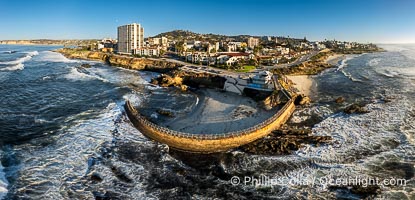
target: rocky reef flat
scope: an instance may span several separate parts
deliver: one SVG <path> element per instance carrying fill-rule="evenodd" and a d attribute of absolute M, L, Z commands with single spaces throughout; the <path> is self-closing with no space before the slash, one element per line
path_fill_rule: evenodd
<path fill-rule="evenodd" d="M 143 70 L 159 72 L 163 73 L 176 69 L 182 65 L 175 63 L 157 59 L 139 58 L 101 52 L 82 50 L 75 49 L 69 48 L 63 48 L 55 51 L 62 54 L 66 57 L 72 59 L 77 59 L 90 60 L 101 61 L 113 66 L 123 67 L 123 68 L 139 70 Z"/>

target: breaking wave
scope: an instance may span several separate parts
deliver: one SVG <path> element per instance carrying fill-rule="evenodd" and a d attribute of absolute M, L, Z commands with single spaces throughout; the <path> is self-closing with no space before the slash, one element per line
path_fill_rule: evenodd
<path fill-rule="evenodd" d="M 374 58 L 370 60 L 369 60 L 367 64 L 372 67 L 377 66 L 379 63 L 381 59 L 379 58 Z"/>
<path fill-rule="evenodd" d="M 360 55 L 349 55 L 344 59 L 342 59 L 340 65 L 338 66 L 336 71 L 340 71 L 341 70 L 347 66 L 348 66 L 348 62 L 347 64 L 348 61 L 353 59 L 359 56 Z"/>
<path fill-rule="evenodd" d="M 108 82 L 109 81 L 95 74 L 91 73 L 83 68 L 79 67 L 71 67 L 70 72 L 64 76 L 65 79 L 77 81 L 75 80 L 89 80 L 96 79 L 100 80 L 104 82 Z"/>
<path fill-rule="evenodd" d="M 2 199 L 6 196 L 8 191 L 7 186 L 8 186 L 8 182 L 5 177 L 5 174 L 3 170 L 4 170 L 4 168 L 0 163 L 0 199 Z"/>
<path fill-rule="evenodd" d="M 19 58 L 16 60 L 10 61 L 0 62 L 0 64 L 7 65 L 17 65 L 25 62 L 31 59 L 32 59 L 32 57 L 37 55 L 39 54 L 38 51 L 31 51 L 33 52 L 29 52 L 23 57 Z"/>
<path fill-rule="evenodd" d="M 343 74 L 345 76 L 351 80 L 351 81 L 356 82 L 363 82 L 363 81 L 354 77 L 349 73 L 344 70 L 341 70 L 341 71 Z"/>
<path fill-rule="evenodd" d="M 50 51 L 43 51 L 45 52 L 41 52 L 41 53 L 36 59 L 37 61 L 48 62 L 55 62 L 72 63 L 76 63 L 80 61 L 76 60 L 72 60 L 65 57 L 62 54 Z"/>
<path fill-rule="evenodd" d="M 24 64 L 20 63 L 19 64 L 12 66 L 1 68 L 0 71 L 10 71 L 23 70 L 24 68 Z"/>

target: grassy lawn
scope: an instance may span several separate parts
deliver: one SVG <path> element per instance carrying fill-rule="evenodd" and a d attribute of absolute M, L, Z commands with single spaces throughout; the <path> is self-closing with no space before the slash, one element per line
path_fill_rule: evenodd
<path fill-rule="evenodd" d="M 245 67 L 244 65 L 242 69 L 235 70 L 238 72 L 249 72 L 257 68 L 254 66 L 246 65 Z"/>

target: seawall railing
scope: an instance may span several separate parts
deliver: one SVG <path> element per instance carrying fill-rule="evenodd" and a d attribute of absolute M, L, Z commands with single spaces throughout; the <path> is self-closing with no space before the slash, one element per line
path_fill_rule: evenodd
<path fill-rule="evenodd" d="M 197 134 L 187 133 L 169 129 L 155 124 L 155 123 L 151 122 L 142 115 L 133 107 L 129 101 L 126 101 L 125 108 L 126 106 L 126 110 L 130 110 L 135 116 L 138 122 L 144 125 L 160 132 L 161 133 L 172 135 L 178 137 L 198 139 L 205 140 L 214 140 L 227 138 L 232 137 L 236 137 L 246 135 L 263 128 L 267 126 L 271 123 L 279 118 L 282 114 L 286 112 L 287 108 L 293 103 L 293 99 L 290 99 L 278 112 L 266 120 L 252 127 L 236 131 L 228 132 L 220 134 Z"/>

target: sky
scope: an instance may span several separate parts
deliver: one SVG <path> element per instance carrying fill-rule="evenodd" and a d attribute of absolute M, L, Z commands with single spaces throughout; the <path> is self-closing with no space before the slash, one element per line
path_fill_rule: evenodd
<path fill-rule="evenodd" d="M 306 37 L 310 40 L 336 39 L 342 41 L 349 41 L 383 43 L 415 43 L 415 1 L 411 0 L 275 0 L 179 0 L 148 0 L 144 1 L 104 0 L 68 0 L 64 1 L 56 0 L 39 0 L 35 1 L 19 0 L 0 0 L 0 40 L 27 39 L 97 39 L 107 37 L 116 38 L 117 26 L 135 22 L 140 24 L 145 28 L 145 37 L 177 29 L 188 30 L 199 33 L 211 33 L 229 35 L 236 35 L 245 34 L 261 36 L 288 36 L 298 38 Z"/>

